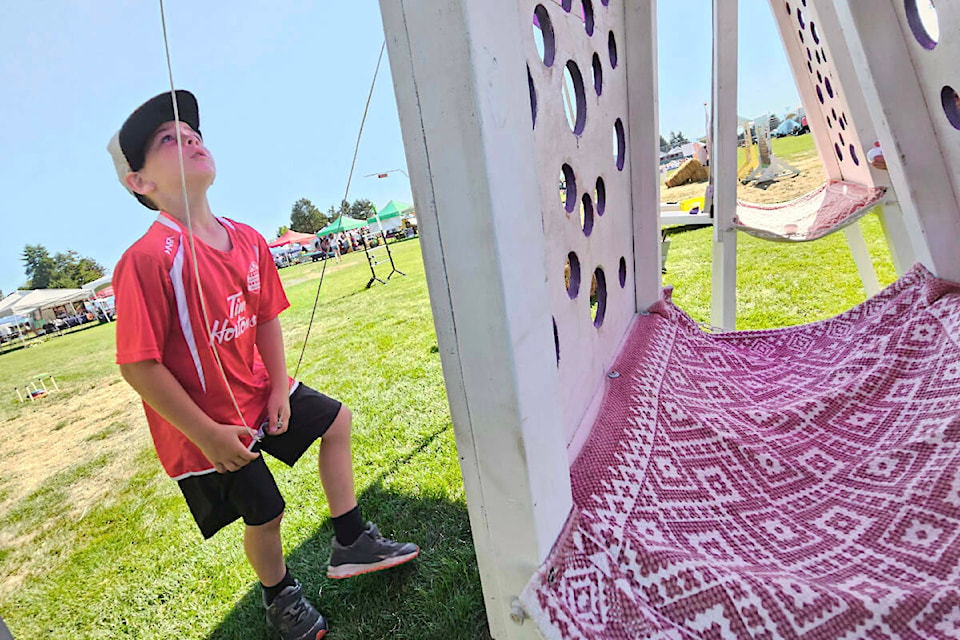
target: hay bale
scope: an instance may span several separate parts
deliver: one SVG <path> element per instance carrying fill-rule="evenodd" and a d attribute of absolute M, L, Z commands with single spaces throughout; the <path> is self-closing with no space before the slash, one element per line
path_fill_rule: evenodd
<path fill-rule="evenodd" d="M 689 159 L 681 165 L 675 174 L 665 182 L 666 186 L 671 188 L 692 182 L 702 182 L 708 180 L 708 173 L 706 168 L 696 159 Z"/>

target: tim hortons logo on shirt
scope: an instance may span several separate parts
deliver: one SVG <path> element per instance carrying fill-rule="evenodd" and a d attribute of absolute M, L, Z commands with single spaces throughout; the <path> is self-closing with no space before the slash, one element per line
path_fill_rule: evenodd
<path fill-rule="evenodd" d="M 246 310 L 246 304 L 241 291 L 228 296 L 227 299 L 229 310 L 229 317 L 234 318 Z"/>
<path fill-rule="evenodd" d="M 242 292 L 237 292 L 226 297 L 229 313 L 229 319 L 218 320 L 213 323 L 210 335 L 211 343 L 215 341 L 220 344 L 234 340 L 250 329 L 257 326 L 257 316 L 245 316 L 246 304 Z"/>
<path fill-rule="evenodd" d="M 258 292 L 260 289 L 260 274 L 257 262 L 254 261 L 250 263 L 247 276 L 247 289 L 251 292 Z"/>

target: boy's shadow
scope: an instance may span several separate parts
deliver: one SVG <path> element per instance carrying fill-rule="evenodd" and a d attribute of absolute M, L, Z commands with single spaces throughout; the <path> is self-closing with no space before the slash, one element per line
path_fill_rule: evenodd
<path fill-rule="evenodd" d="M 314 534 L 286 556 L 288 567 L 304 586 L 304 593 L 326 618 L 331 629 L 326 638 L 333 640 L 409 639 L 414 640 L 490 639 L 467 511 L 464 505 L 442 496 L 408 496 L 385 488 L 382 480 L 391 474 L 388 468 L 358 497 L 366 517 L 376 520 L 385 536 L 417 543 L 422 549 L 419 558 L 399 567 L 343 580 L 330 580 L 325 576 L 333 530 L 330 519 L 326 518 Z M 278 635 L 266 625 L 260 587 L 253 586 L 210 634 L 206 640 L 274 640 Z M 424 442 L 419 451 L 435 438 L 435 433 Z"/>

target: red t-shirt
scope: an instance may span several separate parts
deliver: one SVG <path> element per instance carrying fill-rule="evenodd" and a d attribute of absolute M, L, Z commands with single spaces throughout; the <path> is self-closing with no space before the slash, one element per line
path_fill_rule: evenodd
<path fill-rule="evenodd" d="M 113 283 L 116 303 L 117 363 L 122 364 L 154 359 L 166 366 L 200 408 L 217 423 L 241 424 L 211 347 L 215 343 L 227 378 L 246 425 L 256 430 L 264 414 L 271 382 L 256 346 L 257 324 L 271 320 L 289 306 L 269 249 L 263 237 L 249 226 L 220 217 L 233 248 L 223 252 L 196 239 L 196 257 L 210 324 L 208 329 L 201 308 L 188 234 L 184 225 L 162 212 L 144 235 L 126 251 L 114 270 Z M 144 402 L 146 416 L 160 461 L 169 475 L 175 479 L 215 471 L 198 447 Z"/>

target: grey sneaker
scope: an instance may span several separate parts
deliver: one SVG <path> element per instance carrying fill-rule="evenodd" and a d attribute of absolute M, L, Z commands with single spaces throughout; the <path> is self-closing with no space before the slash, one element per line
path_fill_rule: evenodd
<path fill-rule="evenodd" d="M 407 562 L 417 557 L 420 551 L 419 547 L 412 543 L 399 543 L 383 537 L 373 523 L 367 522 L 365 530 L 355 542 L 349 546 L 343 546 L 334 538 L 332 542 L 332 553 L 326 576 L 333 579 L 347 578 L 362 574 L 390 568 Z"/>
<path fill-rule="evenodd" d="M 298 581 L 292 586 L 288 586 L 280 592 L 266 610 L 266 618 L 269 625 L 279 633 L 282 640 L 319 640 L 326 635 L 328 628 L 324 617 L 302 596 L 302 587 Z"/>

